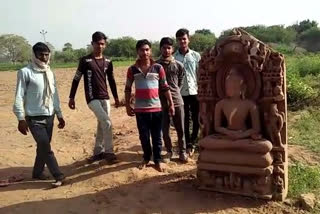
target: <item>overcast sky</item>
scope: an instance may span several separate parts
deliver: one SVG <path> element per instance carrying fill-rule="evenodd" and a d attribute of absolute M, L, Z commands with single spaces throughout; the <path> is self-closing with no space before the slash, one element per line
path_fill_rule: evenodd
<path fill-rule="evenodd" d="M 124 36 L 131 36 L 137 39 L 146 38 L 152 40 L 158 40 L 165 36 L 174 36 L 177 29 L 185 26 L 192 32 L 198 29 L 208 28 L 218 36 L 223 30 L 239 26 L 244 26 L 260 24 L 267 25 L 281 24 L 290 25 L 305 19 L 320 21 L 320 0 L 294 0 L 290 1 L 284 0 L 221 0 L 217 1 L 213 0 L 1 0 L 0 13 L 0 34 L 12 33 L 24 36 L 31 44 L 42 40 L 41 29 L 45 29 L 48 33 L 46 35 L 47 40 L 54 45 L 56 49 L 61 49 L 66 42 L 70 42 L 74 48 L 86 47 L 90 42 L 92 33 L 99 30 L 103 32 L 110 38 L 116 38 Z"/>

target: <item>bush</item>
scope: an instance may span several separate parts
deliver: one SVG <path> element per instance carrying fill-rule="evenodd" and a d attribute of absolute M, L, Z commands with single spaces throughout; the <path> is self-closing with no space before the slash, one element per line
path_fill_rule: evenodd
<path fill-rule="evenodd" d="M 305 77 L 303 76 L 312 75 L 316 75 L 320 74 L 320 55 L 308 55 L 310 56 L 305 56 L 301 57 L 298 61 L 298 67 L 300 76 Z"/>
<path fill-rule="evenodd" d="M 299 44 L 306 49 L 311 52 L 319 52 L 320 50 L 320 29 L 317 27 L 313 27 L 303 32 L 299 37 Z"/>
<path fill-rule="evenodd" d="M 196 33 L 192 35 L 191 34 L 190 41 L 190 48 L 196 51 L 201 53 L 202 52 L 209 48 L 212 48 L 214 45 L 216 41 L 216 38 L 214 34 L 207 34 L 207 35 L 200 33 Z"/>
<path fill-rule="evenodd" d="M 294 49 L 295 47 L 291 45 L 284 44 L 274 43 L 268 43 L 268 45 L 269 45 L 274 49 L 279 52 L 286 55 L 290 55 L 294 54 Z"/>
<path fill-rule="evenodd" d="M 288 105 L 292 110 L 296 110 L 308 105 L 316 98 L 316 93 L 314 89 L 310 86 L 299 76 L 296 73 L 292 72 L 293 73 L 288 72 L 287 75 L 287 97 Z"/>
<path fill-rule="evenodd" d="M 295 55 L 293 56 L 289 56 L 286 58 L 287 78 L 287 91 L 288 105 L 292 110 L 296 110 L 300 109 L 305 106 L 312 105 L 318 103 L 318 96 L 320 72 L 320 55 Z"/>

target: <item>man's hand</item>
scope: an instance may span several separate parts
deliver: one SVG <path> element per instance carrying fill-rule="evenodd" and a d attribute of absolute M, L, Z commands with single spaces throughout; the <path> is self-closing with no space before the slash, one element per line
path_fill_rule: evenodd
<path fill-rule="evenodd" d="M 174 116 L 175 114 L 175 108 L 173 104 L 170 104 L 169 109 L 169 114 L 170 116 Z"/>
<path fill-rule="evenodd" d="M 174 116 L 175 114 L 175 110 L 171 94 L 170 90 L 167 90 L 164 94 L 169 104 L 169 114 L 170 116 Z"/>
<path fill-rule="evenodd" d="M 65 126 L 65 122 L 63 118 L 58 118 L 59 123 L 58 126 L 59 129 L 63 129 Z"/>
<path fill-rule="evenodd" d="M 117 97 L 115 100 L 115 106 L 117 109 L 120 105 L 119 99 Z"/>
<path fill-rule="evenodd" d="M 74 99 L 70 98 L 69 101 L 68 105 L 70 109 L 74 110 L 75 108 L 75 103 Z"/>
<path fill-rule="evenodd" d="M 238 131 L 232 130 L 227 130 L 227 133 L 226 133 L 228 137 L 229 137 L 234 140 L 242 138 L 243 131 L 239 130 Z"/>
<path fill-rule="evenodd" d="M 133 108 L 129 105 L 126 106 L 127 115 L 130 116 L 134 116 L 135 114 Z"/>
<path fill-rule="evenodd" d="M 27 132 L 29 132 L 28 126 L 25 120 L 20 120 L 18 124 L 18 128 L 19 132 L 23 134 L 23 135 L 27 135 Z"/>

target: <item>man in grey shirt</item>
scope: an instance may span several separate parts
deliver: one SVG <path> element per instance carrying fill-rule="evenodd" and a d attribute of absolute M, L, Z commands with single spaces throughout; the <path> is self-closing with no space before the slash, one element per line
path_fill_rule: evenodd
<path fill-rule="evenodd" d="M 173 45 L 173 40 L 168 37 L 163 37 L 160 42 L 161 58 L 156 62 L 163 66 L 166 74 L 166 79 L 168 83 L 172 97 L 175 109 L 175 114 L 172 118 L 173 123 L 177 133 L 178 138 L 179 154 L 179 159 L 183 162 L 187 162 L 188 158 L 186 154 L 186 145 L 184 133 L 184 105 L 180 90 L 182 86 L 184 75 L 184 69 L 182 63 L 175 60 L 172 54 L 174 50 Z M 163 94 L 160 97 L 163 112 L 162 117 L 162 127 L 164 143 L 167 150 L 167 154 L 164 158 L 164 162 L 169 162 L 173 155 L 172 144 L 169 132 L 170 124 L 170 120 L 168 104 Z"/>

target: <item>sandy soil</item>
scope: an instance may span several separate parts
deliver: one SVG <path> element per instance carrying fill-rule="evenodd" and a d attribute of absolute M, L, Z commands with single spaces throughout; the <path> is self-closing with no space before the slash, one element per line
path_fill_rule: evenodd
<path fill-rule="evenodd" d="M 30 180 L 35 154 L 35 144 L 31 135 L 24 136 L 18 133 L 16 119 L 12 111 L 12 105 L 14 97 L 16 80 L 16 72 L 0 72 L 0 180 L 13 175 L 23 175 L 26 180 L 0 189 L 0 213 L 130 213 L 269 213 L 298 213 L 303 212 L 278 202 L 270 202 L 243 197 L 222 194 L 197 190 L 195 177 L 196 167 L 195 159 L 186 165 L 178 162 L 172 162 L 166 165 L 166 172 L 160 173 L 151 167 L 141 170 L 136 168 L 141 159 L 141 149 L 138 137 L 135 118 L 127 117 L 124 107 L 116 109 L 112 107 L 111 115 L 113 123 L 114 140 L 115 150 L 120 162 L 114 165 L 109 165 L 104 161 L 91 165 L 83 165 L 85 158 L 91 155 L 94 141 L 94 136 L 97 123 L 93 114 L 87 106 L 84 98 L 83 83 L 80 84 L 76 99 L 76 111 L 71 111 L 67 106 L 69 91 L 75 69 L 61 69 L 56 71 L 58 85 L 62 107 L 66 123 L 65 129 L 59 130 L 55 126 L 52 145 L 59 163 L 68 178 L 64 186 L 54 189 L 50 189 L 50 181 L 42 182 Z M 120 67 L 115 70 L 119 95 L 123 97 L 126 68 Z M 290 151 L 301 151 L 294 148 Z"/>

